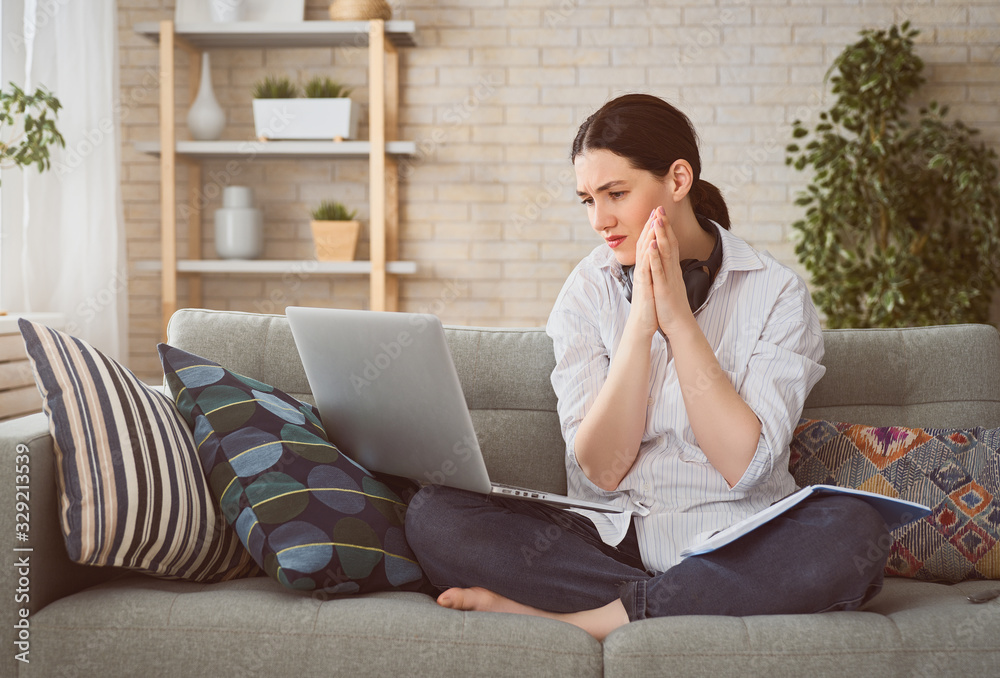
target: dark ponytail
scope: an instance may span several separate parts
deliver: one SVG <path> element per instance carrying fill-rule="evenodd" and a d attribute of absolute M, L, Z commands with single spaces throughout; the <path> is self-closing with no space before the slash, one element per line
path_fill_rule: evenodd
<path fill-rule="evenodd" d="M 730 230 L 731 224 L 727 205 L 719 189 L 713 184 L 700 178 L 695 183 L 691 192 L 692 206 L 696 213 L 705 216 L 721 225 L 724 229 Z"/>
<path fill-rule="evenodd" d="M 584 151 L 601 149 L 608 150 L 628 160 L 632 167 L 647 171 L 662 179 L 676 160 L 683 159 L 689 162 L 695 177 L 690 195 L 694 211 L 715 221 L 728 230 L 731 226 L 728 209 L 719 189 L 710 183 L 700 179 L 701 166 L 695 130 L 687 116 L 670 104 L 655 96 L 643 94 L 629 94 L 608 102 L 581 124 L 572 146 L 571 161 Z"/>

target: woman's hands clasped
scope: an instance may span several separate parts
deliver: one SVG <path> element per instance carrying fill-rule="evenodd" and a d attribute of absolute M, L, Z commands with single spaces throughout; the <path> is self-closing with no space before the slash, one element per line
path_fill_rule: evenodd
<path fill-rule="evenodd" d="M 651 335 L 660 329 L 668 338 L 673 329 L 683 323 L 693 319 L 681 270 L 677 238 L 665 215 L 663 207 L 657 207 L 650 215 L 640 235 L 636 248 L 636 264 L 633 277 L 633 290 L 631 314 L 637 314 L 636 322 Z"/>

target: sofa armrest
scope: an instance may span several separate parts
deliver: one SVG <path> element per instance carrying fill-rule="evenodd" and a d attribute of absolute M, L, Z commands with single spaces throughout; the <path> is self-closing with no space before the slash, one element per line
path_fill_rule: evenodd
<path fill-rule="evenodd" d="M 59 520 L 55 458 L 46 415 L 40 413 L 0 423 L 0 525 L 0 594 L 8 603 L 0 606 L 0 624 L 4 629 L 6 651 L 0 661 L 0 675 L 16 675 L 14 655 L 22 651 L 16 643 L 21 635 L 30 637 L 30 616 L 49 603 L 120 574 L 119 569 L 86 567 L 72 562 L 67 556 Z M 27 534 L 27 541 L 20 541 L 18 534 Z M 21 617 L 28 614 L 26 630 Z M 27 529 L 17 527 L 18 523 L 27 524 Z M 24 475 L 29 482 L 24 490 Z"/>

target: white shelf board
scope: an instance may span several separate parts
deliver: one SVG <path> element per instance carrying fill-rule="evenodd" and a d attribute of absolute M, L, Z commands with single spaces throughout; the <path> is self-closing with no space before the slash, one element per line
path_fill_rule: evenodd
<path fill-rule="evenodd" d="M 175 25 L 175 34 L 198 49 L 221 48 L 344 47 L 367 47 L 369 42 L 369 22 L 302 21 L 282 23 L 274 22 L 241 22 L 230 24 L 206 23 L 181 23 Z M 397 47 L 415 46 L 414 35 L 416 29 L 413 21 L 401 20 L 392 20 L 385 23 L 387 39 Z M 151 40 L 159 42 L 159 22 L 140 22 L 133 25 L 133 30 Z"/>
<path fill-rule="evenodd" d="M 371 146 L 370 141 L 282 141 L 234 140 L 232 141 L 177 141 L 176 152 L 180 155 L 210 159 L 230 159 L 264 157 L 275 159 L 354 159 L 369 158 Z M 409 141 L 389 141 L 386 145 L 387 154 L 397 156 L 411 156 L 416 154 L 416 143 Z M 153 141 L 134 142 L 134 147 L 138 152 L 156 156 L 160 156 L 160 143 Z"/>
<path fill-rule="evenodd" d="M 177 260 L 177 271 L 181 273 L 257 274 L 284 274 L 299 275 L 326 274 L 367 275 L 371 273 L 371 261 L 342 261 L 290 260 L 233 260 L 207 259 L 205 260 Z M 417 263 L 410 261 L 393 261 L 386 264 L 387 273 L 399 275 L 413 274 L 417 272 Z M 162 267 L 160 260 L 140 260 L 135 262 L 135 269 L 139 271 L 159 272 Z"/>

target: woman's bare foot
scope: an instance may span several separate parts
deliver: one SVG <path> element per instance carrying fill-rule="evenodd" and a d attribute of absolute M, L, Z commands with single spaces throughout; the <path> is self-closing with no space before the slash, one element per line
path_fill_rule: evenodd
<path fill-rule="evenodd" d="M 514 601 L 481 587 L 472 588 L 451 588 L 442 593 L 437 600 L 438 604 L 444 607 L 458 610 L 499 612 L 530 615 L 553 619 L 576 625 L 601 641 L 612 631 L 630 621 L 621 601 L 617 600 L 601 608 L 571 613 L 555 613 L 537 609 Z"/>

